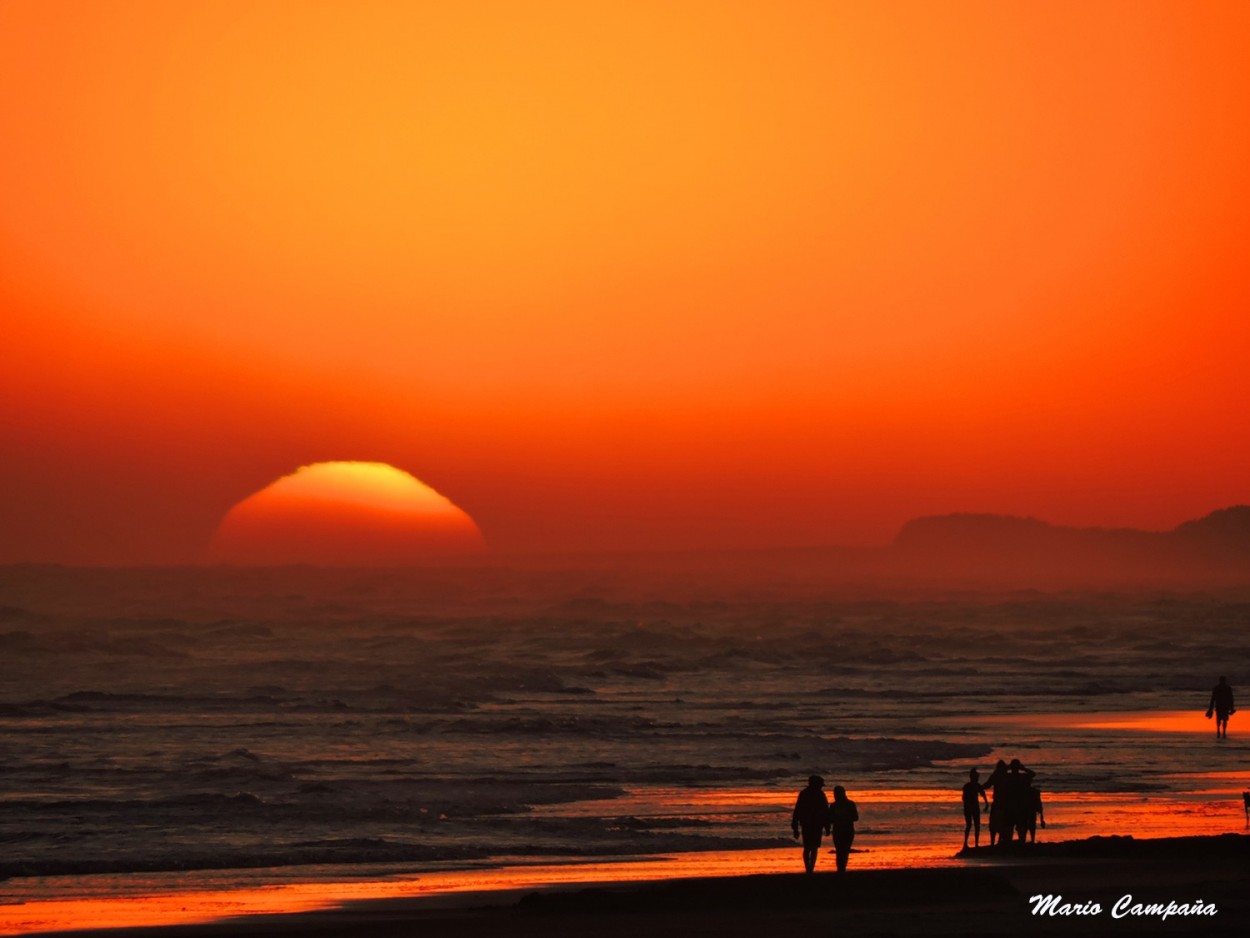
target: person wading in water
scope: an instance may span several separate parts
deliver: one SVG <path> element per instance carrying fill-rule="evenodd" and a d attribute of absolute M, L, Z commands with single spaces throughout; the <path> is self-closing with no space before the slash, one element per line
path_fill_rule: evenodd
<path fill-rule="evenodd" d="M 1214 714 L 1216 722 L 1217 738 L 1227 738 L 1227 725 L 1229 717 L 1235 712 L 1232 689 L 1224 676 L 1220 676 L 1217 683 L 1213 688 L 1208 708 L 1205 715 L 1209 720 Z"/>

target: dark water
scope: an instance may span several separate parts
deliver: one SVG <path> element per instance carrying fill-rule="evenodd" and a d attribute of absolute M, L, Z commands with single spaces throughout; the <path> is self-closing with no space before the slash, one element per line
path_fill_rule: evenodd
<path fill-rule="evenodd" d="M 1015 715 L 1203 709 L 1217 673 L 1245 687 L 1250 599 L 1244 594 L 952 594 L 776 588 L 575 571 L 74 570 L 11 566 L 0 573 L 0 874 L 17 877 L 138 871 L 403 863 L 415 868 L 450 860 L 600 857 L 787 846 L 788 804 L 811 771 L 865 795 L 860 841 L 885 845 L 942 837 L 959 846 L 957 791 L 970 767 L 1017 755 L 1039 771 L 1059 831 L 1121 833 L 1115 811 L 1153 802 L 1172 833 L 1241 828 L 1217 788 L 1239 788 L 1247 750 L 1237 736 L 1218 747 L 1208 734 L 1049 729 L 999 719 Z"/>

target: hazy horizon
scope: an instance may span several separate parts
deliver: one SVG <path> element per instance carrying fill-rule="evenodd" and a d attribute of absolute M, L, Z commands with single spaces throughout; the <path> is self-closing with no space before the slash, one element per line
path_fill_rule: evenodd
<path fill-rule="evenodd" d="M 138 590 L 159 589 L 182 578 L 197 592 L 232 591 L 248 584 L 270 583 L 273 590 L 293 589 L 318 572 L 344 588 L 351 582 L 400 584 L 408 580 L 436 593 L 464 597 L 511 582 L 523 592 L 538 589 L 587 596 L 740 598 L 745 595 L 800 598 L 871 598 L 1112 590 L 1127 595 L 1199 590 L 1231 595 L 1250 586 L 1250 506 L 1231 506 L 1162 533 L 1131 529 L 1065 528 L 1036 519 L 959 513 L 911 520 L 889 544 L 866 547 L 831 545 L 549 553 L 484 551 L 402 558 L 349 550 L 336 556 L 320 550 L 302 559 L 265 558 L 257 554 L 149 564 L 32 562 L 0 563 L 0 570 L 19 576 L 6 587 L 20 592 L 20 576 L 93 571 Z M 144 570 L 158 578 L 143 581 Z"/>

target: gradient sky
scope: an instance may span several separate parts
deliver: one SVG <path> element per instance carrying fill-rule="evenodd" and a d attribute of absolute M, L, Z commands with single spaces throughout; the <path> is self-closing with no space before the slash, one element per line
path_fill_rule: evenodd
<path fill-rule="evenodd" d="M 175 561 L 195 558 L 231 505 L 302 464 L 335 459 L 389 461 L 433 486 L 475 517 L 492 546 L 515 551 L 886 542 L 907 517 L 958 510 L 1029 514 L 1059 523 L 1163 528 L 1250 497 L 1250 185 L 1250 5 L 1243 2 L 525 2 L 152 2 L 5 0 L 0 7 L 0 289 L 5 356 L 0 385 L 0 561 Z"/>

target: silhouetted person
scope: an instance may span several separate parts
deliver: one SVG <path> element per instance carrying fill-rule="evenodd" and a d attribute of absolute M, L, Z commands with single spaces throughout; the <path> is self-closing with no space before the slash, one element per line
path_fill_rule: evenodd
<path fill-rule="evenodd" d="M 1224 676 L 1220 676 L 1218 682 L 1213 688 L 1206 716 L 1210 719 L 1214 713 L 1216 722 L 1217 738 L 1227 738 L 1227 723 L 1229 718 L 1235 711 L 1232 689 L 1228 684 Z"/>
<path fill-rule="evenodd" d="M 1000 758 L 984 786 L 993 791 L 993 801 L 990 808 L 989 826 L 989 841 L 991 847 L 1002 841 L 1004 832 L 1008 798 L 1006 790 L 1008 783 L 1008 764 Z"/>
<path fill-rule="evenodd" d="M 1245 791 L 1243 794 L 1243 800 L 1246 816 L 1247 827 L 1250 827 L 1250 791 Z"/>
<path fill-rule="evenodd" d="M 859 818 L 855 802 L 848 798 L 844 787 L 839 785 L 834 787 L 834 800 L 829 809 L 830 826 L 836 855 L 837 870 L 842 873 L 846 869 L 855 834 L 854 825 Z"/>
<path fill-rule="evenodd" d="M 1029 789 L 1035 773 L 1023 766 L 1019 759 L 1013 759 L 1009 765 L 1000 759 L 985 785 L 993 790 L 993 800 L 990 810 L 990 841 L 992 846 L 996 841 L 1000 846 L 1010 842 L 1015 834 L 1021 841 L 1025 841 L 1032 810 Z"/>
<path fill-rule="evenodd" d="M 979 783 L 979 771 L 974 768 L 969 771 L 969 780 L 962 788 L 962 801 L 965 823 L 963 848 L 968 849 L 968 837 L 970 829 L 974 831 L 974 845 L 979 848 L 979 839 L 981 824 L 981 810 L 983 801 L 986 810 L 989 811 L 989 801 L 985 791 L 985 787 Z"/>
<path fill-rule="evenodd" d="M 1035 842 L 1039 819 L 1042 830 L 1046 829 L 1046 824 L 1041 790 L 1034 786 L 1030 786 L 1029 790 L 1030 804 L 1030 812 L 1028 828 L 1029 842 Z"/>
<path fill-rule="evenodd" d="M 803 860 L 806 872 L 813 872 L 822 841 L 822 833 L 827 830 L 829 822 L 829 809 L 828 800 L 823 791 L 824 779 L 817 775 L 811 775 L 807 787 L 798 793 L 792 817 L 792 828 L 795 839 L 799 839 L 801 833 L 803 848 Z"/>
<path fill-rule="evenodd" d="M 1031 783 L 1036 773 L 1022 765 L 1019 759 L 1013 759 L 1009 765 L 1007 790 L 1008 800 L 1007 806 L 1008 816 L 1006 832 L 1007 840 L 1011 841 L 1013 828 L 1020 842 L 1024 843 L 1027 838 L 1027 833 L 1033 817 L 1033 807 L 1031 791 Z"/>

